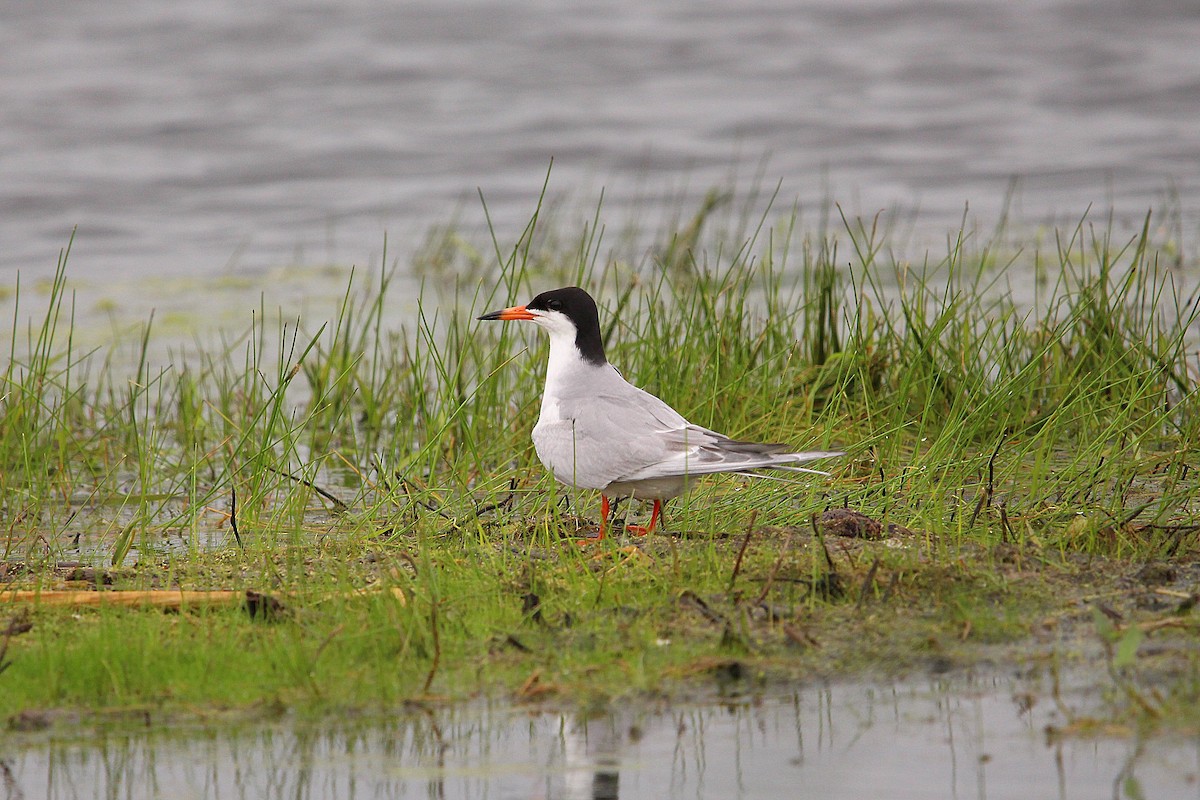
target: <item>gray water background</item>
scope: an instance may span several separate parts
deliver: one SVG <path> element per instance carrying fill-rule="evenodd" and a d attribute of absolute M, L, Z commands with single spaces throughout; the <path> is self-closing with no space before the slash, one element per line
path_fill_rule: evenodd
<path fill-rule="evenodd" d="M 558 800 L 791 798 L 954 798 L 958 800 L 1028 800 L 1032 798 L 1194 798 L 1200 795 L 1200 745 L 1186 738 L 1142 740 L 1109 735 L 1054 736 L 1046 728 L 1062 729 L 1095 709 L 1099 695 L 1064 684 L 1056 700 L 1041 681 L 1009 677 L 964 676 L 892 683 L 797 686 L 793 691 L 735 696 L 719 702 L 671 704 L 644 699 L 585 716 L 568 712 L 481 703 L 373 718 L 232 725 L 217 723 L 180 731 L 114 731 L 93 736 L 35 735 L 0 754 L 0 785 L 10 799 L 80 800 L 87 798 L 206 800 L 285 798 L 292 800 L 415 798 L 542 798 Z"/>
<path fill-rule="evenodd" d="M 411 251 L 430 225 L 457 219 L 469 233 L 485 229 L 480 189 L 503 238 L 515 236 L 532 212 L 551 158 L 551 190 L 593 206 L 604 188 L 606 220 L 650 219 L 685 208 L 715 185 L 744 194 L 779 181 L 782 207 L 798 201 L 810 220 L 830 200 L 861 216 L 887 209 L 934 242 L 967 218 L 994 225 L 1014 177 L 1013 216 L 1031 224 L 1076 222 L 1090 206 L 1101 223 L 1111 209 L 1121 227 L 1136 229 L 1149 208 L 1175 213 L 1185 246 L 1195 243 L 1200 224 L 1200 6 L 1196 0 L 825 0 L 789 2 L 474 0 L 387 3 L 358 0 L 294 2 L 20 2 L 0 1 L 0 277 L 46 274 L 77 225 L 70 274 L 92 280 L 255 273 L 288 264 L 363 263 L 378 255 L 386 232 L 393 252 Z"/>

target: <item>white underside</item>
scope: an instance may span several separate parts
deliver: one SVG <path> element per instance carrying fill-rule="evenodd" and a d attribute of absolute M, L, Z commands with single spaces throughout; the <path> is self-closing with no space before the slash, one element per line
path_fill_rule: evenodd
<path fill-rule="evenodd" d="M 601 489 L 601 493 L 612 498 L 630 497 L 643 500 L 668 500 L 683 494 L 689 487 L 685 478 L 679 477 L 665 477 L 663 478 L 629 482 L 615 481 Z"/>

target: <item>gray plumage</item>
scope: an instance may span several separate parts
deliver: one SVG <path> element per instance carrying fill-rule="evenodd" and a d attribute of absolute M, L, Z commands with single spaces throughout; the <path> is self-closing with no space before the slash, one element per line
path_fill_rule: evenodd
<path fill-rule="evenodd" d="M 611 497 L 632 496 L 644 499 L 669 499 L 683 492 L 688 477 L 724 472 L 735 472 L 797 464 L 841 454 L 827 451 L 789 452 L 786 444 L 743 442 L 691 423 L 662 400 L 627 382 L 610 364 L 594 365 L 579 359 L 555 357 L 553 342 L 540 418 L 531 435 L 540 460 L 561 483 L 601 491 Z"/>

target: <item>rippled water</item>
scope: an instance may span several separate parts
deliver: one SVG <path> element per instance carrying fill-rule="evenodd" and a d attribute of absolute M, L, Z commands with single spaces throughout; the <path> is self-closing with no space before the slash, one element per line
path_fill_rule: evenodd
<path fill-rule="evenodd" d="M 1010 678 L 871 686 L 843 685 L 684 707 L 639 703 L 590 718 L 509 707 L 476 707 L 312 726 L 296 723 L 200 730 L 185 734 L 109 734 L 87 741 L 49 738 L 6 747 L 0 765 L 6 796 L 63 800 L 79 798 L 289 798 L 591 798 L 825 798 L 1004 798 L 1195 797 L 1200 773 L 1200 749 L 1194 741 L 1054 738 L 1045 729 L 1094 704 L 1094 695 L 1066 692 L 1059 703 Z"/>
<path fill-rule="evenodd" d="M 1022 218 L 1077 220 L 1089 205 L 1113 209 L 1129 228 L 1174 190 L 1185 215 L 1184 233 L 1196 237 L 1200 187 L 1200 6 L 1192 0 L 1032 0 L 747 2 L 484 0 L 384 3 L 365 0 L 172 3 L 120 0 L 105 3 L 9 2 L 0 4 L 0 271 L 49 272 L 73 225 L 80 227 L 71 269 L 74 276 L 209 275 L 228 268 L 245 271 L 295 262 L 365 262 L 378 253 L 385 231 L 406 244 L 458 207 L 469 230 L 484 225 L 476 188 L 482 189 L 503 234 L 513 234 L 530 215 L 549 161 L 555 159 L 551 188 L 591 204 L 604 186 L 609 218 L 673 209 L 717 183 L 749 191 L 762 158 L 762 184 L 812 210 L 828 197 L 853 213 L 919 209 L 918 227 L 941 237 L 969 207 L 985 226 L 995 221 L 1011 177 L 1020 178 L 1015 210 Z"/>

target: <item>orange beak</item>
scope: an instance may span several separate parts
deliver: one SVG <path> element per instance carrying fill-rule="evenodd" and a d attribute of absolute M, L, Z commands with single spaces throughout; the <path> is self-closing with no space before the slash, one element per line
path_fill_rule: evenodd
<path fill-rule="evenodd" d="M 524 307 L 526 306 L 514 306 L 498 311 L 488 313 L 478 317 L 477 320 L 532 320 L 536 317 Z"/>

